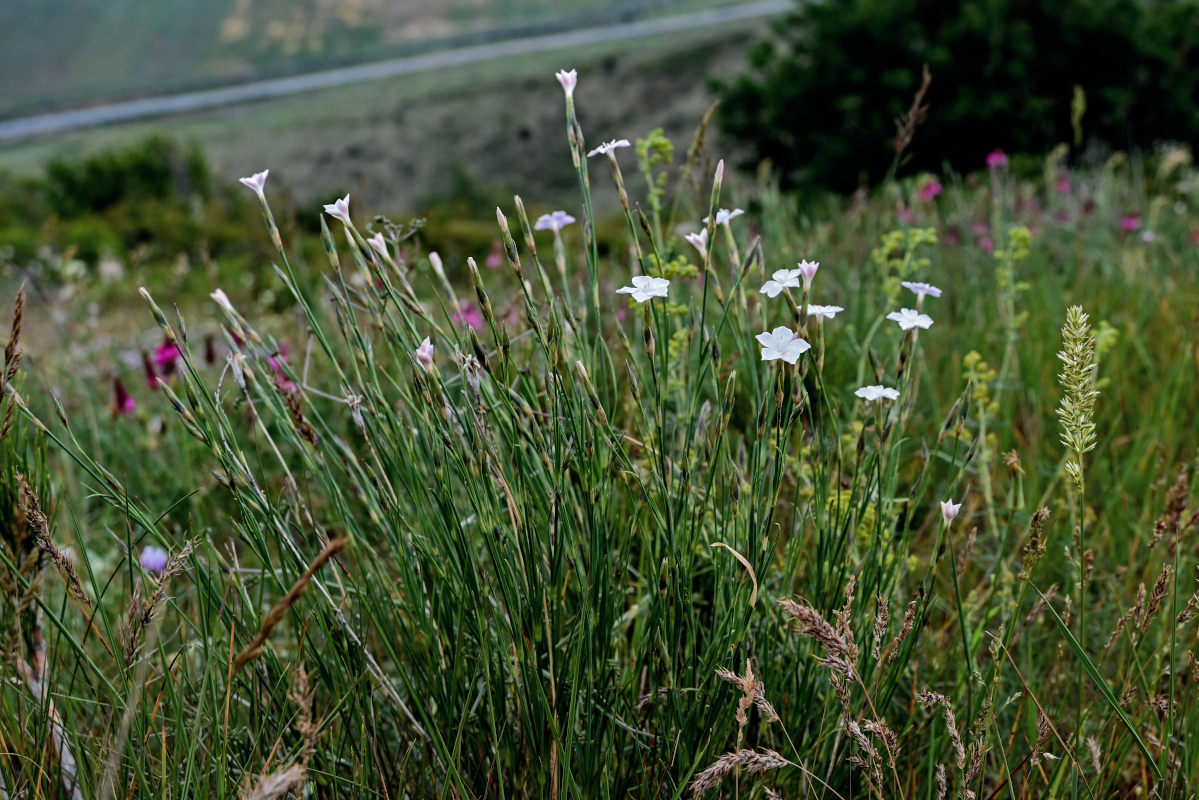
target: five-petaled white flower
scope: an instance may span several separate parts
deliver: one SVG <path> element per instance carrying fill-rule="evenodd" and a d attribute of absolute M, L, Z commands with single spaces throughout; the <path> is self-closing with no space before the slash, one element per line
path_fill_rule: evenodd
<path fill-rule="evenodd" d="M 567 97 L 571 98 L 574 90 L 577 84 L 577 71 L 573 69 L 568 71 L 562 69 L 556 73 L 556 77 L 563 89 Z"/>
<path fill-rule="evenodd" d="M 881 399 L 893 400 L 898 399 L 899 395 L 898 390 L 880 385 L 871 385 L 859 388 L 855 391 L 855 395 L 869 403 L 877 401 Z"/>
<path fill-rule="evenodd" d="M 562 210 L 557 210 L 549 214 L 543 214 L 535 222 L 534 229 L 539 231 L 544 230 L 551 230 L 556 232 L 567 226 L 576 222 L 575 218 Z"/>
<path fill-rule="evenodd" d="M 762 346 L 761 357 L 763 361 L 781 359 L 790 364 L 795 364 L 798 360 L 799 356 L 810 349 L 811 345 L 790 329 L 780 326 L 769 332 L 760 333 L 755 337 Z"/>
<path fill-rule="evenodd" d="M 940 297 L 942 293 L 941 289 L 927 283 L 919 282 L 903 281 L 901 286 L 910 290 L 917 294 L 918 300 L 923 300 L 924 296 Z"/>
<path fill-rule="evenodd" d="M 587 156 L 592 157 L 598 154 L 608 155 L 618 148 L 625 148 L 630 146 L 630 142 L 626 139 L 606 141 L 596 148 L 588 152 Z"/>
<path fill-rule="evenodd" d="M 349 202 L 350 196 L 348 194 L 343 198 L 338 199 L 332 204 L 324 204 L 324 211 L 331 216 L 341 221 L 346 224 L 350 224 Z"/>
<path fill-rule="evenodd" d="M 810 262 L 802 259 L 797 265 L 799 273 L 802 277 L 805 288 L 810 288 L 811 282 L 819 268 L 819 262 Z"/>
<path fill-rule="evenodd" d="M 745 213 L 742 209 L 737 208 L 731 211 L 724 209 L 719 209 L 716 214 L 716 225 L 723 225 L 728 223 L 733 219 Z M 702 221 L 706 224 L 710 222 L 710 217 L 705 217 Z"/>
<path fill-rule="evenodd" d="M 708 236 L 707 229 L 705 228 L 696 233 L 692 233 L 686 234 L 684 238 L 698 250 L 701 256 L 706 256 L 708 247 Z"/>
<path fill-rule="evenodd" d="M 798 288 L 800 285 L 800 273 L 799 269 L 789 270 L 776 270 L 772 275 L 772 279 L 765 282 L 759 292 L 766 294 L 771 298 L 777 297 L 785 288 Z"/>
<path fill-rule="evenodd" d="M 426 369 L 432 366 L 434 362 L 434 347 L 429 337 L 425 337 L 420 345 L 416 350 L 414 354 L 418 362 Z"/>
<path fill-rule="evenodd" d="M 643 303 L 655 297 L 667 298 L 670 281 L 667 279 L 642 275 L 633 277 L 631 286 L 622 287 L 616 291 L 622 294 L 631 294 L 637 302 Z"/>
<path fill-rule="evenodd" d="M 260 199 L 264 199 L 264 185 L 269 173 L 269 169 L 249 176 L 238 179 L 241 183 L 250 188 L 258 195 Z"/>
<path fill-rule="evenodd" d="M 897 322 L 901 328 L 906 331 L 918 327 L 924 329 L 929 328 L 933 323 L 932 318 L 915 310 L 907 308 L 904 308 L 897 312 L 890 312 L 886 318 L 893 321 Z"/>
<path fill-rule="evenodd" d="M 385 256 L 387 255 L 387 244 L 382 233 L 377 233 L 368 239 L 367 240 L 371 247 L 379 254 Z"/>
<path fill-rule="evenodd" d="M 814 317 L 822 317 L 827 319 L 831 319 L 835 318 L 836 314 L 844 311 L 844 308 L 832 305 L 827 306 L 821 305 L 809 304 L 807 308 L 808 315 Z"/>
<path fill-rule="evenodd" d="M 951 500 L 941 501 L 941 509 L 944 521 L 948 526 L 956 517 L 960 510 L 962 503 L 960 502 L 956 504 Z"/>

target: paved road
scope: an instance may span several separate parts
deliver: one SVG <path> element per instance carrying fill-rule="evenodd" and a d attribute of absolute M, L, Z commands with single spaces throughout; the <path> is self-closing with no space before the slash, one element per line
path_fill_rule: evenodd
<path fill-rule="evenodd" d="M 635 38 L 683 31 L 778 14 L 793 8 L 793 0 L 755 0 L 749 2 L 672 16 L 509 40 L 302 74 L 284 78 L 251 82 L 222 88 L 155 97 L 0 121 L 0 141 L 10 140 L 137 119 L 174 114 L 394 77 L 542 51 L 561 50 Z"/>

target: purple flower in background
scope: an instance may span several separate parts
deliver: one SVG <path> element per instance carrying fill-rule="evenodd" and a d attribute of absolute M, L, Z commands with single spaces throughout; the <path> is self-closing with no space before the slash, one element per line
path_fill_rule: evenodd
<path fill-rule="evenodd" d="M 165 550 L 156 546 L 151 545 L 144 548 L 140 557 L 140 564 L 145 571 L 153 575 L 161 574 L 166 568 L 168 561 L 168 556 Z"/>
<path fill-rule="evenodd" d="M 538 231 L 547 230 L 551 230 L 557 232 L 567 226 L 575 223 L 576 219 L 563 210 L 557 210 L 547 214 L 541 215 L 536 221 L 533 228 Z"/>
<path fill-rule="evenodd" d="M 990 254 L 994 251 L 994 241 L 988 236 L 983 236 L 979 242 L 979 246 L 985 253 Z"/>
<path fill-rule="evenodd" d="M 474 303 L 469 302 L 459 307 L 460 311 L 451 312 L 451 321 L 457 323 L 464 323 L 468 325 L 473 329 L 477 331 L 482 329 L 484 322 L 481 313 L 478 308 Z"/>
<path fill-rule="evenodd" d="M 484 261 L 485 266 L 490 269 L 497 269 L 502 266 L 504 257 L 501 243 L 497 240 L 493 240 L 492 246 Z"/>
<path fill-rule="evenodd" d="M 1005 167 L 1008 163 L 1008 157 L 1004 151 L 998 148 L 990 152 L 986 157 L 986 163 L 987 167 L 994 170 Z"/>
<path fill-rule="evenodd" d="M 928 202 L 943 192 L 943 186 L 938 180 L 934 179 L 924 184 L 918 192 L 918 198 L 924 202 Z"/>
<path fill-rule="evenodd" d="M 1126 232 L 1132 232 L 1140 229 L 1141 225 L 1141 222 L 1138 214 L 1134 213 L 1123 217 L 1120 222 L 1120 229 Z"/>
<path fill-rule="evenodd" d="M 1058 194 L 1065 195 L 1071 193 L 1071 183 L 1069 177 L 1065 172 L 1058 175 L 1055 184 L 1055 189 Z"/>

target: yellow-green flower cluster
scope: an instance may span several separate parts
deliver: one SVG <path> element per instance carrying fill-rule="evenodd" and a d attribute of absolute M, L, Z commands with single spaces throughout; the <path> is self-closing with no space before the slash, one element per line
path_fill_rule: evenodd
<path fill-rule="evenodd" d="M 655 254 L 651 253 L 647 257 L 649 264 L 649 274 L 671 280 L 695 279 L 699 274 L 699 268 L 683 255 L 678 255 L 670 260 L 662 260 Z"/>
<path fill-rule="evenodd" d="M 988 414 L 998 414 L 998 401 L 992 398 L 990 393 L 991 385 L 998 377 L 997 370 L 989 366 L 982 358 L 981 354 L 976 351 L 970 351 L 963 359 L 963 378 L 971 382 L 972 388 L 971 402 L 975 407 Z"/>
<path fill-rule="evenodd" d="M 937 240 L 935 228 L 912 228 L 905 230 L 893 230 L 886 233 L 881 237 L 880 245 L 872 250 L 871 255 L 872 261 L 879 269 L 885 295 L 889 304 L 893 304 L 901 289 L 901 282 L 919 273 L 923 274 L 931 264 L 930 258 L 917 255 L 917 248 L 924 246 L 936 246 Z"/>

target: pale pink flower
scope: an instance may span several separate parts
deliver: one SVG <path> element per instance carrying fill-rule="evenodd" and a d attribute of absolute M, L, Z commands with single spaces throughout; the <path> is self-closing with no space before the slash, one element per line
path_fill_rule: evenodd
<path fill-rule="evenodd" d="M 249 176 L 238 179 L 241 183 L 250 188 L 257 194 L 260 199 L 264 199 L 264 185 L 269 173 L 269 169 Z"/>
<path fill-rule="evenodd" d="M 1067 173 L 1061 173 L 1057 178 L 1055 184 L 1055 189 L 1057 193 L 1062 195 L 1069 194 L 1071 190 L 1071 183 Z"/>
<path fill-rule="evenodd" d="M 799 357 L 810 349 L 810 344 L 788 328 L 781 326 L 770 332 L 759 333 L 755 338 L 762 345 L 761 354 L 761 360 L 766 361 L 781 359 L 790 364 L 796 364 Z"/>
<path fill-rule="evenodd" d="M 842 307 L 833 305 L 823 305 L 809 304 L 807 308 L 808 315 L 814 317 L 820 317 L 828 319 L 833 319 L 836 315 L 845 310 Z"/>
<path fill-rule="evenodd" d="M 900 393 L 896 389 L 879 385 L 870 385 L 859 388 L 855 391 L 855 395 L 868 403 L 875 402 L 884 399 L 892 401 L 898 399 Z"/>
<path fill-rule="evenodd" d="M 745 213 L 742 209 L 737 208 L 731 211 L 724 209 L 718 209 L 716 216 L 716 225 L 720 226 L 728 223 L 733 219 Z M 702 221 L 707 225 L 710 221 L 710 217 L 705 217 Z"/>
<path fill-rule="evenodd" d="M 592 157 L 598 154 L 608 155 L 617 149 L 631 147 L 630 142 L 626 139 L 620 139 L 618 140 L 611 140 L 603 143 L 594 149 L 588 152 L 587 156 Z"/>
<path fill-rule="evenodd" d="M 684 238 L 698 250 L 701 256 L 706 256 L 708 247 L 708 233 L 706 227 L 697 233 L 692 233 L 686 234 Z"/>
<path fill-rule="evenodd" d="M 901 286 L 910 290 L 917 294 L 918 300 L 922 300 L 926 296 L 931 296 L 937 298 L 941 296 L 942 292 L 939 288 L 926 283 L 920 282 L 902 281 Z"/>
<path fill-rule="evenodd" d="M 576 222 L 576 219 L 563 210 L 557 210 L 547 214 L 541 215 L 535 222 L 534 229 L 539 231 L 544 230 L 551 230 L 557 232 L 561 230 L 565 227 Z"/>
<path fill-rule="evenodd" d="M 798 269 L 803 280 L 803 284 L 805 288 L 810 288 L 811 282 L 820 267 L 819 262 L 811 262 L 804 260 L 798 263 Z"/>
<path fill-rule="evenodd" d="M 577 71 L 573 69 L 568 71 L 561 70 L 556 73 L 556 77 L 563 89 L 567 98 L 572 98 L 574 90 L 577 84 Z"/>
<path fill-rule="evenodd" d="M 915 328 L 928 329 L 933 323 L 932 318 L 927 315 L 912 309 L 904 308 L 899 311 L 889 313 L 886 318 L 899 324 L 900 328 L 906 331 Z"/>
<path fill-rule="evenodd" d="M 349 210 L 349 205 L 350 195 L 347 194 L 344 198 L 338 199 L 332 204 L 328 204 L 324 205 L 324 211 L 331 216 L 339 220 L 348 225 L 351 222 Z"/>
<path fill-rule="evenodd" d="M 617 289 L 617 293 L 632 295 L 637 302 L 643 303 L 655 297 L 667 298 L 670 280 L 664 278 L 641 275 L 631 278 L 632 286 L 628 286 Z"/>
<path fill-rule="evenodd" d="M 434 346 L 429 337 L 425 337 L 420 345 L 416 350 L 414 354 L 416 359 L 426 370 L 434 364 Z"/>
<path fill-rule="evenodd" d="M 451 313 L 451 322 L 464 322 L 472 328 L 477 331 L 482 329 L 484 321 L 480 311 L 474 303 L 468 302 L 460 307 L 461 310 Z"/>
<path fill-rule="evenodd" d="M 944 521 L 948 526 L 956 517 L 961 509 L 962 502 L 954 504 L 951 498 L 950 500 L 941 501 L 940 505 Z"/>
<path fill-rule="evenodd" d="M 369 244 L 379 255 L 384 256 L 388 255 L 388 250 L 386 241 L 382 233 L 377 233 L 366 240 Z"/>
<path fill-rule="evenodd" d="M 209 295 L 227 315 L 234 315 L 234 310 L 225 292 L 220 289 L 218 289 Z"/>

